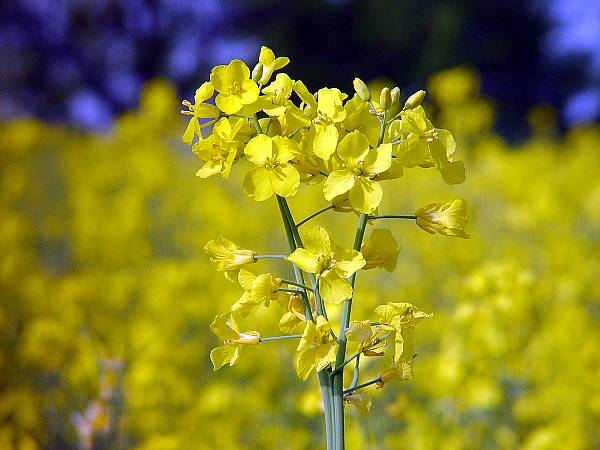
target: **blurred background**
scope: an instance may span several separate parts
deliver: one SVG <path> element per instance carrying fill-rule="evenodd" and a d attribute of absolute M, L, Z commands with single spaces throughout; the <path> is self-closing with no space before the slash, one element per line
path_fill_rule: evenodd
<path fill-rule="evenodd" d="M 416 380 L 375 390 L 372 412 L 367 418 L 348 409 L 348 449 L 521 449 L 525 450 L 600 449 L 600 136 L 600 0 L 459 1 L 344 0 L 289 2 L 268 1 L 18 0 L 0 3 L 0 449 L 303 449 L 323 447 L 318 384 L 298 382 L 291 364 L 293 342 L 246 349 L 237 365 L 214 373 L 207 353 L 218 344 L 208 325 L 240 295 L 239 289 L 211 270 L 202 247 L 220 233 L 244 247 L 276 253 L 286 248 L 274 203 L 255 203 L 241 195 L 241 172 L 227 182 L 195 178 L 198 161 L 180 139 L 186 122 L 179 114 L 181 98 L 191 99 L 196 88 L 208 78 L 211 67 L 237 57 L 254 66 L 261 44 L 292 60 L 284 72 L 304 81 L 312 92 L 325 85 L 349 93 L 356 75 L 377 85 L 399 85 L 405 93 L 428 89 L 428 109 L 435 125 L 452 130 L 467 168 L 467 183 L 449 187 L 429 171 L 409 171 L 396 183 L 398 195 L 386 195 L 382 209 L 405 215 L 430 202 L 464 196 L 472 210 L 469 241 L 427 235 L 412 224 L 389 224 L 402 249 L 397 270 L 392 274 L 370 271 L 360 275 L 355 312 L 366 315 L 384 301 L 409 301 L 435 316 L 416 329 Z M 325 205 L 318 189 L 304 190 L 292 209 L 298 219 Z M 340 231 L 340 240 L 351 242 L 352 215 L 330 213 L 318 221 Z M 275 305 L 248 326 L 275 335 L 280 312 Z"/>

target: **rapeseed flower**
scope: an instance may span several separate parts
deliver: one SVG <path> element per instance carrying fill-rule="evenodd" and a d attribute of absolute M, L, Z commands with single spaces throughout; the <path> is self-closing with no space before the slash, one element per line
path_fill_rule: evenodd
<path fill-rule="evenodd" d="M 234 59 L 227 65 L 222 65 L 216 66 L 211 70 L 210 80 L 214 89 L 219 92 L 215 99 L 216 106 L 222 111 L 227 114 L 234 114 L 241 110 L 244 105 L 248 105 L 253 103 L 259 98 L 259 89 L 256 83 L 250 79 L 250 69 L 240 60 Z"/>
<path fill-rule="evenodd" d="M 210 353 L 210 358 L 213 364 L 215 371 L 228 363 L 231 367 L 238 359 L 242 345 L 256 345 L 260 343 L 260 334 L 255 331 L 246 331 L 240 333 L 236 322 L 231 314 L 217 315 L 210 327 L 211 331 L 222 340 L 224 345 L 213 349 Z"/>
<path fill-rule="evenodd" d="M 225 272 L 225 276 L 231 281 L 235 281 L 235 277 L 242 266 L 248 264 L 256 263 L 256 257 L 257 253 L 251 250 L 244 249 L 220 235 L 214 240 L 209 241 L 204 248 L 205 252 L 211 255 L 210 259 L 217 271 L 221 271 Z"/>
<path fill-rule="evenodd" d="M 181 103 L 189 109 L 180 111 L 184 115 L 192 115 L 182 137 L 183 142 L 187 144 L 191 144 L 195 136 L 202 138 L 201 129 L 211 125 L 216 121 L 220 114 L 219 110 L 216 106 L 204 102 L 212 97 L 214 90 L 210 82 L 205 82 L 196 90 L 193 104 L 186 100 Z M 211 119 L 200 125 L 199 119 Z"/>
<path fill-rule="evenodd" d="M 443 235 L 459 237 L 467 239 L 469 236 L 463 231 L 468 221 L 468 211 L 466 202 L 459 198 L 450 201 L 444 204 L 436 203 L 432 203 L 425 206 L 416 211 L 416 224 L 425 231 L 431 234 L 438 233 Z"/>
<path fill-rule="evenodd" d="M 347 278 L 365 265 L 365 261 L 361 253 L 355 250 L 347 250 L 337 246 L 331 241 L 327 232 L 324 228 L 317 226 L 309 229 L 303 236 L 304 248 L 297 248 L 287 259 L 303 270 L 316 275 L 318 280 L 318 289 L 323 301 L 330 303 L 339 303 L 352 297 L 352 288 Z"/>
<path fill-rule="evenodd" d="M 338 345 L 331 335 L 331 328 L 329 323 L 323 316 L 319 315 L 316 320 L 316 323 L 311 320 L 307 322 L 301 339 L 297 348 L 296 370 L 298 375 L 302 380 L 306 380 L 313 369 L 320 371 L 330 364 L 335 362 Z"/>

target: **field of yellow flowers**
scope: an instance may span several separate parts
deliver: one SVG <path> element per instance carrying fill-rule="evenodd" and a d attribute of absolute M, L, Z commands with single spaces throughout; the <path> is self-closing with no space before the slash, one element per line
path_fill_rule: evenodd
<path fill-rule="evenodd" d="M 202 247 L 221 233 L 240 245 L 276 253 L 287 251 L 275 202 L 257 203 L 241 194 L 242 175 L 233 173 L 228 183 L 214 177 L 203 182 L 194 176 L 199 162 L 180 141 L 186 122 L 177 114 L 179 100 L 171 85 L 157 80 L 144 87 L 138 109 L 122 116 L 108 134 L 90 135 L 28 119 L 0 124 L 0 449 L 98 449 L 177 450 L 200 449 L 311 449 L 324 447 L 319 389 L 313 376 L 311 385 L 298 382 L 292 360 L 296 342 L 246 348 L 236 367 L 214 372 L 208 354 L 218 343 L 208 326 L 239 294 L 240 289 L 212 270 Z M 429 82 L 430 104 L 426 105 L 440 127 L 452 130 L 467 169 L 467 182 L 449 187 L 432 170 L 415 176 L 409 168 L 397 182 L 399 195 L 384 197 L 382 206 L 411 214 L 424 204 L 463 196 L 470 206 L 469 240 L 427 235 L 412 222 L 392 223 L 402 249 L 395 274 L 361 273 L 359 314 L 387 301 L 408 301 L 435 315 L 416 328 L 414 380 L 386 385 L 384 396 L 373 386 L 370 392 L 377 400 L 366 417 L 348 408 L 347 445 L 348 449 L 465 450 L 469 449 L 592 450 L 600 446 L 600 127 L 574 129 L 558 137 L 548 108 L 538 107 L 530 113 L 531 138 L 513 147 L 491 131 L 494 118 L 493 102 L 478 95 L 477 75 L 461 67 L 435 75 Z M 325 205 L 322 194 L 299 191 L 293 215 L 302 218 Z M 260 312 L 252 325 L 277 335 L 278 306 Z M 341 213 L 320 215 L 321 224 L 334 225 Z M 351 244 L 353 230 L 345 230 L 341 237 Z"/>

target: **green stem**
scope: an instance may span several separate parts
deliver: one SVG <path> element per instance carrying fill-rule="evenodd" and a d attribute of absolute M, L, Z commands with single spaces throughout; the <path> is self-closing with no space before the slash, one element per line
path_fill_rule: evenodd
<path fill-rule="evenodd" d="M 357 386 L 359 375 L 360 355 L 361 354 L 359 354 L 356 359 L 353 375 L 353 377 L 349 387 L 351 389 Z"/>
<path fill-rule="evenodd" d="M 359 351 L 354 354 L 345 360 L 341 365 L 337 366 L 336 366 L 335 370 L 332 371 L 331 376 L 335 375 L 340 372 L 343 368 L 345 366 L 349 363 L 356 358 L 360 356 L 361 352 Z"/>
<path fill-rule="evenodd" d="M 326 368 L 318 373 L 318 377 L 324 408 L 326 440 L 327 450 L 333 450 L 335 440 L 333 424 L 334 416 L 332 393 L 332 381 Z M 283 197 L 277 196 L 277 199 L 283 223 L 286 230 L 286 233 L 291 253 L 298 247 L 303 247 L 298 231 L 286 201 Z M 293 263 L 297 283 L 304 285 L 304 280 L 302 271 Z M 320 297 L 316 288 L 316 281 L 310 273 L 309 275 L 318 308 Z M 306 300 L 305 311 L 306 320 L 312 319 L 312 313 L 307 295 L 302 297 Z"/>
<path fill-rule="evenodd" d="M 287 256 L 285 255 L 255 255 L 254 258 L 255 260 L 264 259 L 287 259 Z"/>
<path fill-rule="evenodd" d="M 300 283 L 296 282 L 290 280 L 282 279 L 282 284 L 287 284 L 299 287 L 312 292 L 313 290 L 313 289 Z"/>
<path fill-rule="evenodd" d="M 415 215 L 380 215 L 376 216 L 369 216 L 368 220 L 387 219 L 407 219 L 414 220 L 418 217 Z"/>
<path fill-rule="evenodd" d="M 302 338 L 302 335 L 297 334 L 299 335 L 284 335 L 280 336 L 264 337 L 259 338 L 259 342 L 264 342 L 280 340 L 291 339 L 297 339 Z"/>
<path fill-rule="evenodd" d="M 253 124 L 255 129 L 258 134 L 264 134 L 259 122 L 258 118 L 256 114 L 255 113 L 252 117 Z"/>
<path fill-rule="evenodd" d="M 360 389 L 371 385 L 377 383 L 381 381 L 381 377 L 378 377 L 374 379 L 356 386 L 343 391 L 343 394 L 346 395 L 350 393 Z"/>
<path fill-rule="evenodd" d="M 296 227 L 299 227 L 310 220 L 319 215 L 331 209 L 335 208 L 335 206 L 334 205 L 330 205 L 318 211 L 304 219 L 296 224 Z"/>
<path fill-rule="evenodd" d="M 337 438 L 335 450 L 343 450 L 345 445 L 344 438 L 344 415 L 343 392 L 343 370 L 333 375 L 333 395 L 335 415 L 336 421 L 334 425 L 336 429 L 336 436 Z M 339 347 L 336 356 L 336 369 L 344 363 L 347 341 L 345 332 L 349 325 L 352 302 L 352 298 L 344 301 L 342 311 L 340 326 L 340 332 L 338 340 Z M 353 249 L 360 251 L 368 218 L 367 214 L 362 213 L 359 218 L 355 235 Z M 350 277 L 350 282 L 353 289 L 355 284 L 356 272 Z"/>

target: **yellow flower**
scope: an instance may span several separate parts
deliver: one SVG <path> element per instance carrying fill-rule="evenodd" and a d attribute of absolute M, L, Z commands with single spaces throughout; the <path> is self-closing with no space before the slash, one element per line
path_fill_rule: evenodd
<path fill-rule="evenodd" d="M 384 330 L 391 332 L 390 337 L 394 342 L 392 355 L 393 367 L 400 370 L 400 375 L 402 379 L 406 380 L 414 378 L 412 365 L 413 359 L 413 332 L 415 324 L 424 319 L 433 316 L 419 310 L 410 303 L 396 303 L 388 302 L 387 304 L 378 306 L 375 310 L 379 317 L 380 326 Z"/>
<path fill-rule="evenodd" d="M 247 331 L 240 333 L 238 327 L 233 318 L 230 314 L 224 314 L 218 315 L 210 326 L 211 331 L 222 340 L 224 345 L 213 349 L 210 353 L 210 358 L 213 364 L 215 371 L 228 363 L 231 367 L 238 359 L 242 345 L 255 345 L 260 343 L 260 334 L 255 331 Z"/>
<path fill-rule="evenodd" d="M 384 345 L 380 343 L 385 339 L 387 332 L 381 327 L 377 326 L 375 327 L 376 331 L 374 333 L 369 319 L 363 321 L 351 321 L 345 333 L 347 340 L 351 342 L 358 342 L 358 351 L 362 352 L 365 356 L 383 356 L 384 353 L 376 350 Z"/>
<path fill-rule="evenodd" d="M 183 142 L 187 144 L 191 144 L 195 136 L 202 137 L 201 133 L 201 129 L 214 123 L 218 117 L 220 113 L 219 109 L 214 105 L 202 102 L 212 97 L 214 90 L 210 82 L 205 82 L 196 90 L 193 105 L 185 99 L 182 104 L 189 109 L 180 111 L 184 115 L 192 115 L 182 137 Z M 212 119 L 202 124 L 199 123 L 198 119 Z"/>
<path fill-rule="evenodd" d="M 221 271 L 225 272 L 225 276 L 231 281 L 235 281 L 235 277 L 241 266 L 257 262 L 255 258 L 257 253 L 251 250 L 243 249 L 222 236 L 218 236 L 216 240 L 212 240 L 207 243 L 204 248 L 205 252 L 211 255 L 210 259 L 217 271 Z"/>
<path fill-rule="evenodd" d="M 379 206 L 383 195 L 383 191 L 379 183 L 374 178 L 379 174 L 388 170 L 391 164 L 392 144 L 384 144 L 375 149 L 370 149 L 368 139 L 360 132 L 356 130 L 345 136 L 339 144 L 337 150 L 337 154 L 344 163 L 340 169 L 334 170 L 329 174 L 324 186 L 324 197 L 330 201 L 342 194 L 349 192 L 350 203 L 354 209 L 362 213 L 369 214 Z"/>
<path fill-rule="evenodd" d="M 267 97 L 270 102 L 270 107 L 263 108 L 264 112 L 270 116 L 278 116 L 284 114 L 286 111 L 286 105 L 290 104 L 289 98 L 292 93 L 293 82 L 287 74 L 279 73 L 276 77 L 275 81 L 261 91 L 267 96 Z"/>
<path fill-rule="evenodd" d="M 453 156 L 456 149 L 456 144 L 451 133 L 447 130 L 435 128 L 427 118 L 424 110 L 420 105 L 413 109 L 401 111 L 401 121 L 395 121 L 390 125 L 389 134 L 390 138 L 397 138 L 402 141 L 395 148 L 394 153 L 399 163 L 406 167 L 436 167 L 447 184 L 459 184 L 465 181 L 465 173 L 464 164 L 460 161 L 454 161 Z"/>
<path fill-rule="evenodd" d="M 370 395 L 367 391 L 363 391 L 359 392 L 353 392 L 343 397 L 346 404 L 355 406 L 357 408 L 358 412 L 364 415 L 368 415 L 370 408 L 372 404 L 372 399 Z"/>
<path fill-rule="evenodd" d="M 193 152 L 200 157 L 204 161 L 204 165 L 195 174 L 201 178 L 207 178 L 220 172 L 224 178 L 228 178 L 232 165 L 236 159 L 239 143 L 235 138 L 245 121 L 240 118 L 222 118 L 214 125 L 212 133 L 209 137 L 200 141 L 194 145 Z"/>
<path fill-rule="evenodd" d="M 331 242 L 327 232 L 324 228 L 316 226 L 309 229 L 303 236 L 304 248 L 297 248 L 287 259 L 305 271 L 317 275 L 319 292 L 323 300 L 329 303 L 339 303 L 352 297 L 352 288 L 347 278 L 365 265 L 365 261 L 361 253 L 355 250 L 342 249 Z"/>
<path fill-rule="evenodd" d="M 234 114 L 241 110 L 244 105 L 248 105 L 253 103 L 258 99 L 259 91 L 257 84 L 250 79 L 250 72 L 247 66 L 240 60 L 235 60 L 231 61 L 228 65 L 222 65 L 216 66 L 211 70 L 210 80 L 215 89 L 219 92 L 215 100 L 216 105 L 219 109 L 227 114 Z"/>
<path fill-rule="evenodd" d="M 331 335 L 331 328 L 329 323 L 323 316 L 318 315 L 316 322 L 310 321 L 306 323 L 305 330 L 297 348 L 296 370 L 298 375 L 302 380 L 306 380 L 313 369 L 320 371 L 331 363 L 335 362 L 338 345 Z"/>
<path fill-rule="evenodd" d="M 450 201 L 444 204 L 436 203 L 432 203 L 423 207 L 416 211 L 415 215 L 417 215 L 416 224 L 425 231 L 432 234 L 436 232 L 443 235 L 459 237 L 467 239 L 469 237 L 463 230 L 468 221 L 468 214 L 467 205 L 464 200 L 459 198 Z"/>
<path fill-rule="evenodd" d="M 280 292 L 276 300 L 280 305 L 284 311 L 284 312 L 279 322 L 279 328 L 282 333 L 287 334 L 293 333 L 297 326 L 306 322 L 306 317 L 304 313 L 304 307 L 302 301 L 301 294 L 293 292 Z M 314 295 L 310 292 L 308 292 L 308 298 L 314 315 L 314 319 L 316 320 L 315 303 Z M 288 287 L 293 288 L 293 286 Z"/>
<path fill-rule="evenodd" d="M 381 380 L 377 382 L 378 388 L 383 388 L 385 384 L 390 381 L 399 380 L 408 380 L 413 378 L 412 372 L 406 374 L 403 370 L 396 367 L 391 367 L 378 372 L 378 378 Z"/>
<path fill-rule="evenodd" d="M 259 56 L 259 63 L 262 64 L 262 75 L 260 79 L 260 84 L 265 85 L 270 79 L 274 71 L 282 68 L 286 66 L 290 61 L 288 57 L 275 57 L 274 52 L 266 46 L 262 46 Z"/>
<path fill-rule="evenodd" d="M 238 280 L 245 292 L 237 302 L 232 306 L 231 310 L 243 317 L 247 317 L 251 314 L 261 305 L 269 307 L 271 301 L 277 299 L 280 292 L 278 291 L 282 283 L 281 279 L 276 277 L 269 273 L 258 275 L 258 276 L 247 270 L 242 268 L 238 275 Z"/>
<path fill-rule="evenodd" d="M 366 270 L 378 267 L 382 267 L 389 272 L 392 272 L 396 267 L 398 256 L 400 251 L 396 242 L 390 230 L 386 229 L 373 229 L 369 241 L 363 244 L 361 248 L 361 252 L 366 261 L 366 265 L 362 268 Z"/>
<path fill-rule="evenodd" d="M 251 139 L 244 151 L 247 159 L 258 167 L 249 171 L 244 180 L 244 189 L 247 195 L 258 201 L 266 200 L 274 194 L 287 197 L 295 195 L 300 184 L 300 176 L 297 169 L 289 163 L 298 152 L 296 142 L 280 136 L 271 137 L 261 134 Z"/>

